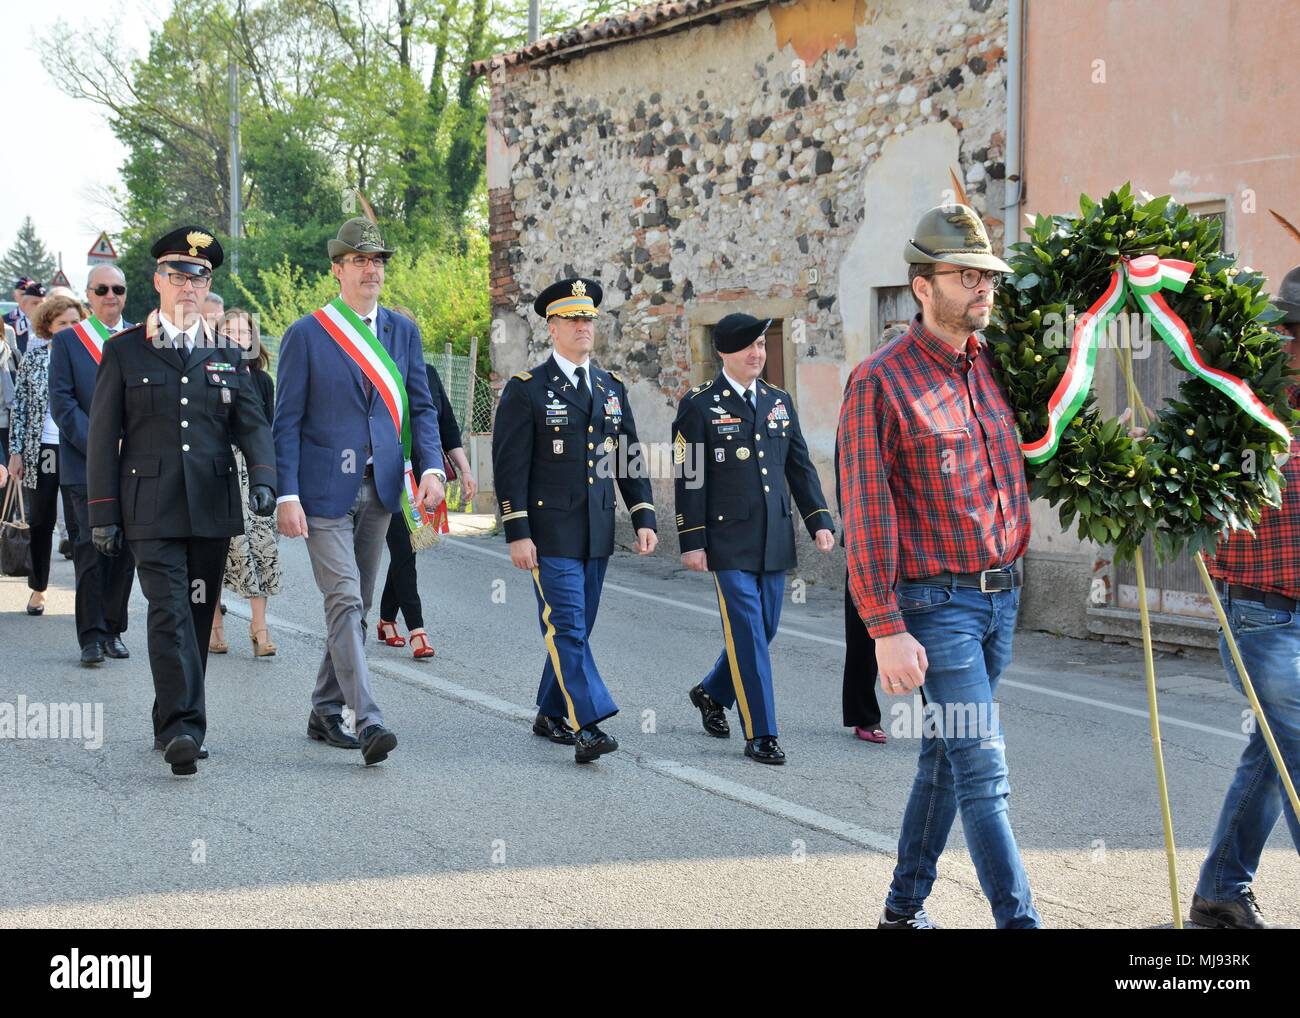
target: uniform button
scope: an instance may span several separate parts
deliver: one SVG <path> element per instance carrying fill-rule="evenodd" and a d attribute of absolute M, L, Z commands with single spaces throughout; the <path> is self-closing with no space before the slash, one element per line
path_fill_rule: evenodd
<path fill-rule="evenodd" d="M 719 520 L 717 521 L 723 521 L 724 517 L 721 515 L 719 515 L 717 519 Z"/>
<path fill-rule="evenodd" d="M 132 468 L 131 472 L 134 476 L 137 472 L 138 471 L 134 468 Z"/>
<path fill-rule="evenodd" d="M 148 377 L 143 377 L 142 379 L 142 383 L 146 383 L 146 385 L 149 381 Z"/>
<path fill-rule="evenodd" d="M 188 428 L 189 424 L 190 423 L 186 420 L 182 420 L 180 425 L 184 428 Z"/>
<path fill-rule="evenodd" d="M 589 425 L 588 427 L 588 431 L 589 433 L 594 431 L 594 426 Z"/>
<path fill-rule="evenodd" d="M 181 381 L 183 383 L 188 383 L 188 377 L 186 376 L 182 376 Z"/>
<path fill-rule="evenodd" d="M 188 398 L 186 397 L 182 397 L 180 401 L 181 405 L 188 405 Z"/>
<path fill-rule="evenodd" d="M 593 451 L 594 447 L 594 443 L 588 443 L 588 449 Z"/>
<path fill-rule="evenodd" d="M 588 466 L 590 467 L 594 466 L 594 461 L 592 460 L 588 460 Z"/>
<path fill-rule="evenodd" d="M 186 444 L 182 446 L 182 450 L 185 451 L 189 451 L 191 447 L 187 444 Z"/>
<path fill-rule="evenodd" d="M 767 475 L 768 471 L 765 467 L 760 470 L 763 475 Z"/>
<path fill-rule="evenodd" d="M 590 477 L 588 479 L 588 483 L 590 484 L 594 484 L 594 479 Z"/>
<path fill-rule="evenodd" d="M 539 507 L 543 506 L 543 501 L 538 499 L 537 504 Z"/>
<path fill-rule="evenodd" d="M 758 453 L 758 458 L 763 458 L 764 454 L 764 452 L 760 450 Z"/>
<path fill-rule="evenodd" d="M 766 492 L 770 492 L 770 488 L 768 485 L 764 485 L 764 491 Z"/>
<path fill-rule="evenodd" d="M 761 435 L 756 433 L 755 436 L 755 441 L 761 441 Z"/>

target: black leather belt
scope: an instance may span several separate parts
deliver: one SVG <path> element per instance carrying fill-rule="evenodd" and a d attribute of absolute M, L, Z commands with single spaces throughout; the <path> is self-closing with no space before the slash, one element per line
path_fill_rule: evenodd
<path fill-rule="evenodd" d="M 1002 569 L 993 569 L 969 573 L 955 573 L 947 572 L 923 579 L 910 579 L 902 582 L 909 584 L 973 588 L 985 593 L 1011 590 L 1021 586 L 1022 577 L 1011 567 Z"/>
<path fill-rule="evenodd" d="M 1230 600 L 1247 600 L 1261 603 L 1268 609 L 1292 612 L 1296 611 L 1298 602 L 1294 599 L 1279 593 L 1235 584 L 1230 585 L 1217 580 L 1216 587 L 1221 596 L 1225 596 Z"/>

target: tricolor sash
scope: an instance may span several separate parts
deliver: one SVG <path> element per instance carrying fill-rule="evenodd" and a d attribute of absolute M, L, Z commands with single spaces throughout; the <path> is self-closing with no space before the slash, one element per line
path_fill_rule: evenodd
<path fill-rule="evenodd" d="M 109 329 L 93 315 L 73 325 L 72 329 L 98 366 L 101 363 L 103 344 L 112 335 Z"/>
<path fill-rule="evenodd" d="M 402 492 L 402 514 L 410 531 L 412 544 L 418 551 L 438 541 L 438 533 L 431 514 L 427 509 L 417 509 L 418 485 L 411 463 L 412 442 L 409 415 L 409 402 L 403 378 L 395 363 L 371 329 L 340 297 L 314 313 L 315 319 L 371 382 L 387 410 L 401 442 L 404 465 Z"/>

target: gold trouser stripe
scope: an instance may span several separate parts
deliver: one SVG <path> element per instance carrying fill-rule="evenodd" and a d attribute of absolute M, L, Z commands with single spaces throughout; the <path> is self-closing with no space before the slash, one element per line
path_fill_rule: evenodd
<path fill-rule="evenodd" d="M 580 727 L 577 721 L 573 702 L 565 687 L 558 649 L 554 641 L 556 630 L 550 620 L 551 610 L 540 584 L 540 570 L 534 567 L 532 574 L 543 604 L 542 620 L 546 627 L 545 640 L 552 665 L 555 671 L 568 711 L 568 720 L 575 733 Z"/>
<path fill-rule="evenodd" d="M 728 611 L 720 584 L 715 573 L 714 575 L 724 633 L 726 651 L 738 708 L 741 718 L 746 740 L 754 739 L 752 721 L 739 669 Z"/>
<path fill-rule="evenodd" d="M 629 513 L 633 513 L 641 509 L 648 509 L 652 511 L 655 509 L 654 505 L 650 503 L 638 503 L 630 508 Z"/>
<path fill-rule="evenodd" d="M 822 512 L 826 513 L 830 515 L 829 509 L 821 508 L 822 509 L 817 509 L 804 516 L 805 520 L 809 518 L 817 513 Z"/>

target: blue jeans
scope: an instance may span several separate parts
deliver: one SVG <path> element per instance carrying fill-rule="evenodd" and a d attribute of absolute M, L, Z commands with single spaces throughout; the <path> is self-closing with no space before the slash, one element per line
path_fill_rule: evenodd
<path fill-rule="evenodd" d="M 909 632 L 925 649 L 928 665 L 922 688 L 929 723 L 923 729 L 917 773 L 904 814 L 897 862 L 886 904 L 893 912 L 910 914 L 922 907 L 936 880 L 937 865 L 959 808 L 967 843 L 983 891 L 990 902 L 998 928 L 1036 928 L 1041 925 L 1008 816 L 1009 783 L 1004 744 L 993 698 L 998 680 L 1010 660 L 1020 590 L 985 593 L 969 588 L 905 584 L 898 588 L 898 601 Z"/>
<path fill-rule="evenodd" d="M 1262 734 L 1254 726 L 1228 790 L 1195 891 L 1203 898 L 1218 902 L 1240 899 L 1251 885 L 1265 845 L 1281 814 L 1285 813 L 1293 842 L 1300 853 L 1300 827 Z M 1258 601 L 1224 599 L 1224 608 L 1243 661 L 1292 780 L 1300 783 L 1300 614 L 1268 608 Z M 1223 636 L 1219 648 L 1230 681 L 1238 691 L 1244 689 Z"/>

